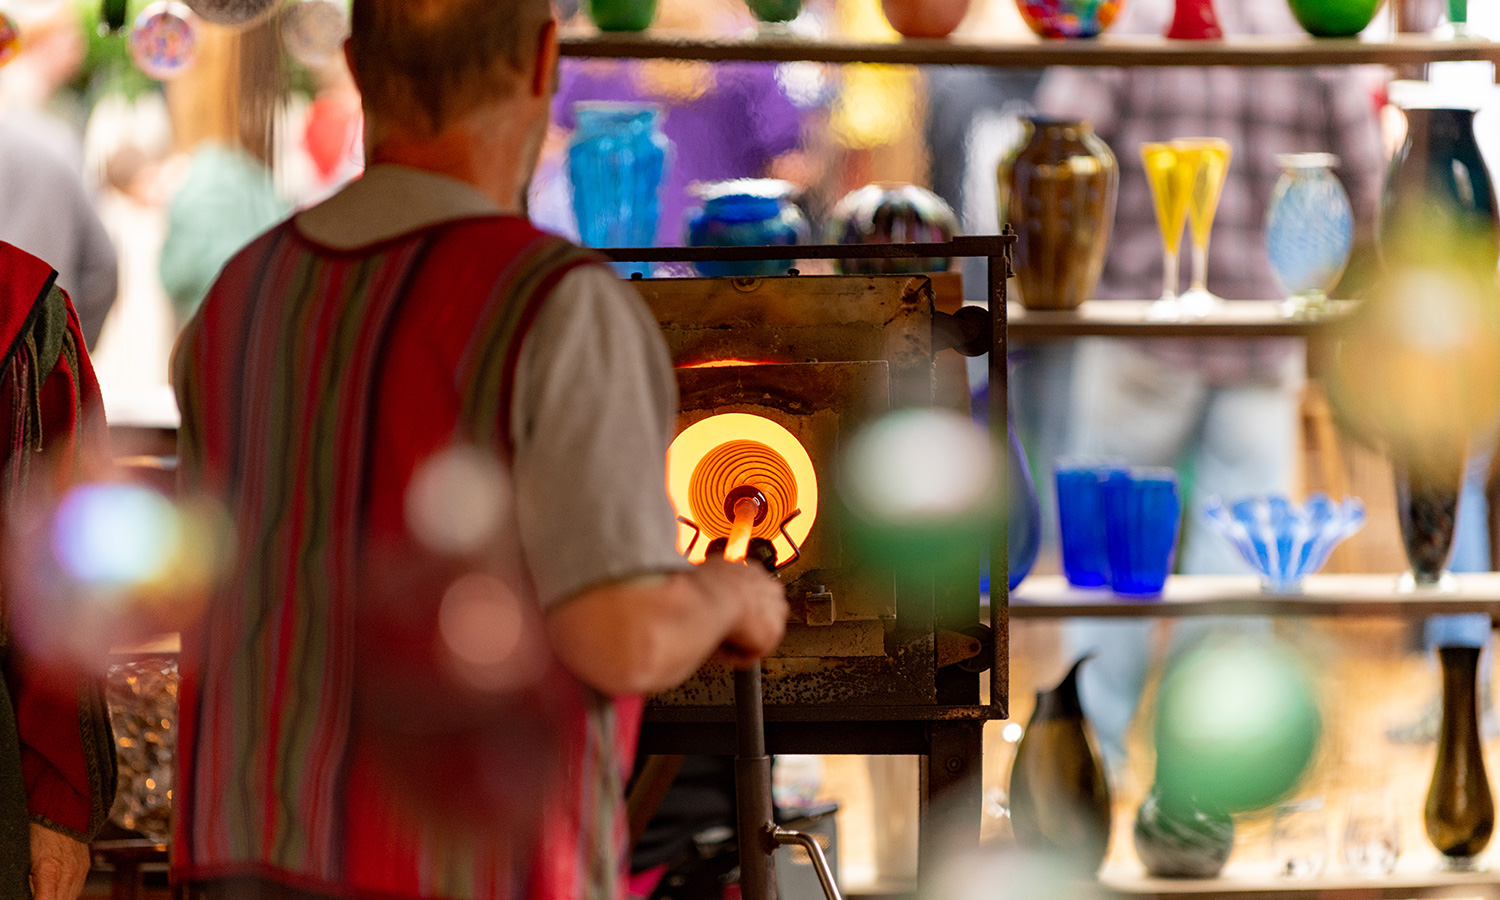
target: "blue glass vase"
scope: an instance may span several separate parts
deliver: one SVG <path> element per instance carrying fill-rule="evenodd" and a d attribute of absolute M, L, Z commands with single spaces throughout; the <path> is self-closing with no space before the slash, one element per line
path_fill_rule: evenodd
<path fill-rule="evenodd" d="M 1329 153 L 1279 153 L 1275 161 L 1284 170 L 1273 190 L 1266 221 L 1267 252 L 1273 276 L 1286 299 L 1282 311 L 1289 316 L 1312 316 L 1326 309 L 1327 292 L 1336 284 L 1348 261 L 1353 245 L 1353 210 L 1346 191 L 1331 170 L 1339 160 Z"/>
<path fill-rule="evenodd" d="M 660 129 L 661 110 L 653 104 L 590 102 L 574 104 L 576 129 L 568 149 L 568 164 L 572 190 L 572 204 L 582 244 L 591 247 L 645 247 L 653 245 L 660 213 L 659 189 L 667 168 L 671 145 Z M 647 263 L 617 264 L 622 274 L 649 273 Z"/>
<path fill-rule="evenodd" d="M 694 247 L 775 246 L 806 243 L 809 235 L 809 224 L 791 199 L 792 186 L 786 182 L 773 179 L 739 179 L 702 185 L 695 190 L 702 201 L 702 207 L 690 213 L 687 231 L 687 245 Z M 698 273 L 708 277 L 761 277 L 783 275 L 796 263 L 794 259 L 746 262 L 711 261 L 694 263 Z"/>

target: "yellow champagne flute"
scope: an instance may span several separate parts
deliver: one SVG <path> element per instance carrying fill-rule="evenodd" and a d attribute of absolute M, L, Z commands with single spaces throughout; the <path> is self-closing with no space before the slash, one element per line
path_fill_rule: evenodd
<path fill-rule="evenodd" d="M 1152 318 L 1175 319 L 1179 314 L 1178 302 L 1179 252 L 1187 215 L 1190 184 L 1188 171 L 1182 166 L 1177 149 L 1170 143 L 1146 142 L 1141 144 L 1141 154 L 1163 243 L 1164 261 L 1163 291 L 1149 313 Z"/>
<path fill-rule="evenodd" d="M 1190 288 L 1181 297 L 1182 312 L 1189 317 L 1202 318 L 1223 302 L 1206 288 L 1206 274 L 1210 232 L 1225 182 L 1232 154 L 1232 148 L 1228 141 L 1216 138 L 1188 138 L 1172 141 L 1180 161 L 1189 174 L 1189 186 L 1187 208 L 1188 226 L 1193 245 Z"/>

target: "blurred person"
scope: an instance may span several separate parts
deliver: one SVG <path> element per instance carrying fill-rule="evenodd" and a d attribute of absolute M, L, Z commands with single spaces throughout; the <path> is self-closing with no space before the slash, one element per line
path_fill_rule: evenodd
<path fill-rule="evenodd" d="M 1038 107 L 1046 114 L 1088 120 L 1120 159 L 1120 200 L 1098 298 L 1156 298 L 1162 285 L 1160 237 L 1139 149 L 1142 142 L 1204 136 L 1228 139 L 1233 154 L 1214 223 L 1208 265 L 1208 289 L 1226 299 L 1271 299 L 1280 296 L 1264 250 L 1264 216 L 1279 172 L 1275 154 L 1323 150 L 1340 156 L 1339 173 L 1354 206 L 1357 246 L 1373 237 L 1384 159 L 1372 88 L 1362 70 L 1242 69 L 1216 68 L 1054 69 L 1039 86 Z M 1064 442 L 1073 455 L 1122 459 L 1126 464 L 1183 467 L 1184 525 L 1177 570 L 1187 574 L 1224 574 L 1250 571 L 1229 543 L 1206 528 L 1202 513 L 1208 498 L 1291 492 L 1297 470 L 1300 396 L 1305 379 L 1305 352 L 1300 340 L 1133 341 L 1088 339 L 1077 345 Z M 1149 623 L 1081 623 L 1071 628 L 1073 650 L 1100 654 L 1082 673 L 1082 698 L 1113 764 L 1124 759 L 1124 735 L 1145 682 Z M 1284 3 L 1258 0 L 1218 6 L 1226 34 L 1300 34 Z M 1163 34 L 1174 10 L 1167 0 L 1137 0 L 1123 8 L 1116 33 Z"/>
<path fill-rule="evenodd" d="M 180 338 L 174 357 L 184 484 L 223 496 L 238 530 L 236 574 L 215 595 L 201 624 L 185 632 L 173 876 L 190 897 L 320 896 L 577 898 L 620 896 L 624 877 L 623 782 L 633 754 L 642 694 L 678 684 L 716 651 L 739 663 L 767 654 L 780 641 L 788 611 L 781 587 L 765 573 L 720 560 L 694 569 L 676 550 L 676 519 L 664 489 L 664 453 L 675 422 L 675 382 L 658 326 L 633 291 L 595 257 L 532 227 L 520 212 L 549 118 L 558 45 L 548 0 L 354 0 L 348 54 L 366 115 L 367 174 L 328 200 L 278 225 L 233 258 Z M 455 444 L 475 449 L 503 488 L 451 484 L 435 509 L 422 500 Z M 442 554 L 423 520 L 447 528 L 458 504 L 491 503 L 495 522 L 468 551 Z M 459 586 L 480 584 L 478 613 L 499 610 L 510 627 L 442 630 Z M 448 816 L 477 797 L 535 801 L 497 816 Z M 416 735 L 407 745 L 384 744 L 381 727 Z M 453 764 L 451 733 L 472 765 Z M 538 775 L 566 763 L 557 780 Z"/>
<path fill-rule="evenodd" d="M 21 36 L 20 53 L 0 70 L 0 115 L 13 120 L 77 173 L 83 174 L 84 160 L 82 138 L 84 112 L 74 95 L 63 88 L 78 75 L 87 55 L 87 44 L 77 4 L 68 0 L 31 0 L 11 3 L 6 8 L 14 17 Z"/>
<path fill-rule="evenodd" d="M 101 681 L 47 656 L 37 644 L 28 617 L 39 609 L 9 572 L 0 620 L 0 897 L 18 900 L 74 900 L 80 895 L 91 864 L 88 844 L 105 823 L 117 786 L 115 748 Z M 101 400 L 77 317 L 50 264 L 11 245 L 0 243 L 0 271 L 6 272 L 0 296 L 0 340 L 9 349 L 0 361 L 0 386 L 6 407 L 0 432 L 7 458 L 0 476 L 0 497 L 9 518 L 29 488 L 51 476 L 59 486 L 71 480 L 80 461 L 97 455 L 107 443 Z"/>
<path fill-rule="evenodd" d="M 0 197 L 5 201 L 5 215 L 0 218 L 0 239 L 46 260 L 58 271 L 58 285 L 71 296 L 87 346 L 92 349 L 119 291 L 116 252 L 77 170 L 58 158 L 49 148 L 9 117 L 0 117 Z"/>

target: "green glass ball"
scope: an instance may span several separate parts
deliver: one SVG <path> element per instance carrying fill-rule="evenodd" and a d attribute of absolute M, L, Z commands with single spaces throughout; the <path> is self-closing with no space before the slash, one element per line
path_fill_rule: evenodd
<path fill-rule="evenodd" d="M 1316 751 L 1322 723 L 1312 679 L 1299 657 L 1282 645 L 1270 641 L 1240 638 L 1208 642 L 1182 656 L 1166 671 L 1159 690 L 1154 732 L 1157 755 L 1157 789 L 1165 803 L 1233 813 L 1264 808 L 1291 790 L 1300 779 Z"/>
<path fill-rule="evenodd" d="M 1370 23 L 1381 4 L 1381 0 L 1289 0 L 1289 6 L 1300 25 L 1312 35 L 1320 37 L 1349 37 L 1358 34 Z"/>

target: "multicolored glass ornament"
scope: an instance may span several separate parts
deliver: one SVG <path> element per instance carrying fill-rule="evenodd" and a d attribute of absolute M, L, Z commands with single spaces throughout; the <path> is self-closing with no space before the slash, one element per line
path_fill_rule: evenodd
<path fill-rule="evenodd" d="M 186 0 L 187 4 L 196 14 L 209 23 L 216 25 L 234 27 L 250 25 L 271 14 L 279 4 L 280 0 Z"/>
<path fill-rule="evenodd" d="M 281 29 L 284 46 L 293 59 L 310 68 L 320 68 L 334 59 L 350 33 L 349 17 L 342 5 L 331 0 L 302 0 L 287 7 L 283 14 Z"/>
<path fill-rule="evenodd" d="M 14 19 L 8 13 L 0 12 L 0 66 L 5 65 L 15 58 L 19 51 L 21 43 L 20 31 Z"/>
<path fill-rule="evenodd" d="M 136 18 L 128 39 L 129 50 L 136 65 L 151 78 L 164 81 L 177 77 L 189 68 L 196 55 L 198 38 L 192 11 L 181 3 L 164 0 L 145 7 Z"/>

